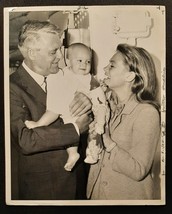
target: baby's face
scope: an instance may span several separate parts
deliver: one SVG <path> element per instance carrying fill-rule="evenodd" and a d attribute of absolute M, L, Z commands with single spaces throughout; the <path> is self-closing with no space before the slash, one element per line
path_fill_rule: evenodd
<path fill-rule="evenodd" d="M 73 51 L 71 56 L 70 57 L 70 63 L 72 71 L 76 74 L 85 75 L 89 73 L 91 69 L 91 54 L 89 50 L 82 48 L 78 48 Z"/>

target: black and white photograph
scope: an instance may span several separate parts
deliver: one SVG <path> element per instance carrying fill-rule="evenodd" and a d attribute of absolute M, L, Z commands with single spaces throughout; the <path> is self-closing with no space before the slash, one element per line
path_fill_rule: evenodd
<path fill-rule="evenodd" d="M 166 205 L 166 130 L 166 7 L 162 5 L 102 5 L 88 6 L 73 5 L 69 6 L 50 6 L 4 7 L 4 78 L 5 130 L 5 199 L 7 205 L 128 205 Z"/>

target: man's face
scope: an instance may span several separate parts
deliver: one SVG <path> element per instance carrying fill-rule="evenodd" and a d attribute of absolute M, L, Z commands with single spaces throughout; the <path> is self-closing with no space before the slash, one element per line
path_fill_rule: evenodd
<path fill-rule="evenodd" d="M 74 73 L 82 75 L 85 75 L 89 73 L 91 69 L 91 54 L 87 49 L 83 48 L 76 48 L 73 52 L 69 59 L 70 61 L 71 68 Z"/>
<path fill-rule="evenodd" d="M 57 73 L 59 68 L 58 65 L 59 62 L 62 57 L 61 48 L 61 42 L 58 35 L 49 33 L 43 33 L 42 32 L 41 37 L 36 46 L 35 55 L 34 65 L 36 69 L 36 72 L 44 76 L 48 76 L 46 75 Z"/>

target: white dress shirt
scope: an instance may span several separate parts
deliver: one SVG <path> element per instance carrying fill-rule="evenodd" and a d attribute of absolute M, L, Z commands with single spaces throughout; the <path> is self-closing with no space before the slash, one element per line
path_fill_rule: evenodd
<path fill-rule="evenodd" d="M 38 74 L 30 69 L 25 63 L 23 60 L 22 66 L 24 67 L 24 68 L 29 74 L 37 83 L 45 92 L 44 76 L 43 76 L 39 74 Z M 76 132 L 77 130 L 78 136 L 80 134 L 79 129 L 76 123 L 74 122 L 70 122 L 75 126 Z"/>

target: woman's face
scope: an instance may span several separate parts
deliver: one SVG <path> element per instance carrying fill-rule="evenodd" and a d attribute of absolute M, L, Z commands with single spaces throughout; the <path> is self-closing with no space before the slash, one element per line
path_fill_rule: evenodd
<path fill-rule="evenodd" d="M 124 59 L 121 53 L 117 51 L 112 57 L 110 60 L 108 65 L 104 68 L 105 74 L 107 77 L 104 81 L 107 86 L 112 89 L 115 89 L 123 87 L 126 83 L 127 74 L 129 74 L 129 67 L 124 63 Z"/>

